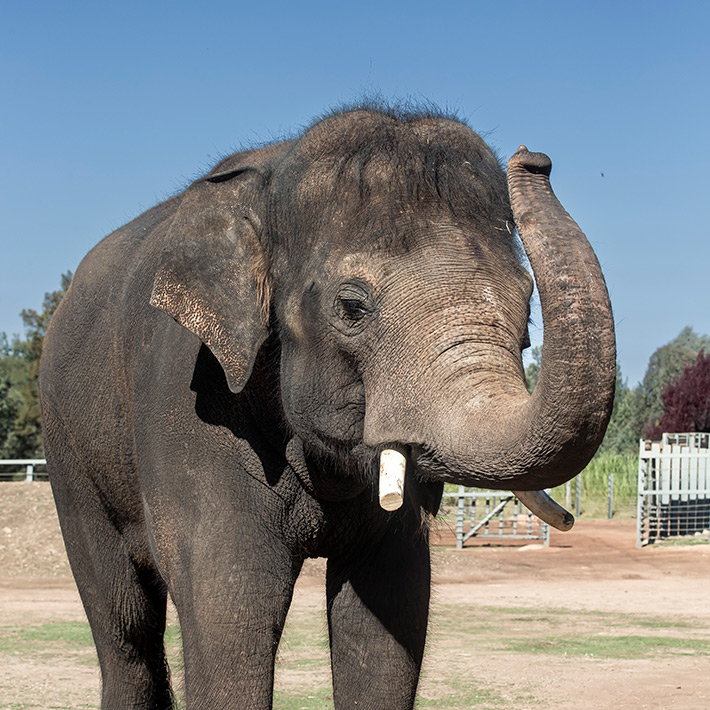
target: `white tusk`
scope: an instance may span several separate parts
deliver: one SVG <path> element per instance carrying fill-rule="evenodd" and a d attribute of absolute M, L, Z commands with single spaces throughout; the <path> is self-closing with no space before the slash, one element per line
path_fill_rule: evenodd
<path fill-rule="evenodd" d="M 557 529 L 565 532 L 570 530 L 574 524 L 574 516 L 557 503 L 544 491 L 512 491 L 517 498 L 533 513 L 542 520 Z"/>
<path fill-rule="evenodd" d="M 381 452 L 380 461 L 379 486 L 379 501 L 382 508 L 387 511 L 397 510 L 402 505 L 406 464 L 406 457 L 402 451 L 394 449 L 386 449 Z"/>

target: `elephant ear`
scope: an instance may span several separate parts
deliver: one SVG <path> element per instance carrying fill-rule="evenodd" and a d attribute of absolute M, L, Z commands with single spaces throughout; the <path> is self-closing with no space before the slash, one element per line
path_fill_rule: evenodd
<path fill-rule="evenodd" d="M 269 281 L 266 260 L 256 231 L 259 225 L 254 206 L 258 203 L 263 182 L 258 170 L 246 168 L 211 175 L 195 183 L 188 189 L 165 237 L 157 268 L 150 300 L 151 305 L 168 313 L 180 324 L 195 334 L 209 347 L 224 369 L 229 387 L 235 393 L 241 391 L 249 379 L 258 350 L 268 335 Z"/>

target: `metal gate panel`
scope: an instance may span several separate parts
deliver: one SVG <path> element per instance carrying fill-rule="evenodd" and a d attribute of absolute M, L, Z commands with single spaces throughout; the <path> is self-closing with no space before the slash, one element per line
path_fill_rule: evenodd
<path fill-rule="evenodd" d="M 637 523 L 637 548 L 664 538 L 691 535 L 706 532 L 710 526 L 710 434 L 682 433 L 678 434 L 664 434 L 661 441 L 641 440 L 639 450 Z"/>
<path fill-rule="evenodd" d="M 456 533 L 457 549 L 462 549 L 466 542 L 474 538 L 483 538 L 503 540 L 539 540 L 545 545 L 549 545 L 549 526 L 531 512 L 509 491 L 496 491 L 484 489 L 466 488 L 459 485 L 457 493 L 444 493 L 444 498 L 456 499 Z"/>

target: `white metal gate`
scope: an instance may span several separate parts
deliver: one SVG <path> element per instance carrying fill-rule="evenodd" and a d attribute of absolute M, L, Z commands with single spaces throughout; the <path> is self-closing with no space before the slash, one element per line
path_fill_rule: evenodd
<path fill-rule="evenodd" d="M 472 538 L 494 538 L 500 540 L 539 540 L 545 545 L 549 545 L 549 526 L 534 515 L 509 491 L 496 491 L 484 489 L 466 488 L 460 485 L 457 493 L 444 493 L 445 498 L 456 498 L 456 549 L 462 549 L 466 541 Z"/>
<path fill-rule="evenodd" d="M 641 440 L 639 454 L 637 521 L 637 548 L 663 538 L 691 535 L 707 531 L 710 524 L 710 433 L 681 433 L 677 434 L 663 434 L 661 441 Z"/>

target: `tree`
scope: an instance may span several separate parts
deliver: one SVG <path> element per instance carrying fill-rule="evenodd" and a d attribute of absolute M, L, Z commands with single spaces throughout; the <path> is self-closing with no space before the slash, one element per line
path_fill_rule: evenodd
<path fill-rule="evenodd" d="M 29 366 L 23 355 L 22 343 L 17 337 L 10 343 L 4 333 L 0 333 L 0 458 L 18 458 L 21 447 L 14 430 L 14 426 L 18 413 L 23 401 L 22 394 L 29 377 Z"/>
<path fill-rule="evenodd" d="M 697 335 L 690 326 L 686 326 L 673 340 L 656 350 L 651 356 L 646 373 L 640 387 L 640 394 L 637 398 L 636 408 L 633 413 L 631 425 L 637 433 L 637 439 L 654 429 L 665 410 L 662 397 L 663 390 L 680 377 L 686 368 L 695 362 L 700 350 L 710 351 L 710 335 Z"/>
<path fill-rule="evenodd" d="M 13 425 L 19 405 L 19 398 L 12 397 L 11 390 L 11 384 L 9 380 L 0 380 L 0 458 L 12 458 L 14 446 Z"/>
<path fill-rule="evenodd" d="M 710 353 L 710 335 L 700 335 L 696 334 L 691 326 L 685 326 L 672 342 L 678 346 L 686 347 L 697 353 L 701 350 Z"/>
<path fill-rule="evenodd" d="M 0 456 L 7 458 L 34 458 L 43 456 L 38 384 L 39 374 L 39 365 L 45 334 L 52 316 L 71 281 L 72 273 L 62 274 L 60 289 L 45 294 L 41 312 L 31 309 L 24 309 L 21 314 L 26 328 L 26 340 L 15 339 L 11 346 L 4 333 L 0 342 Z"/>
<path fill-rule="evenodd" d="M 650 422 L 656 422 L 663 413 L 662 392 L 666 385 L 681 375 L 685 368 L 695 360 L 698 352 L 686 345 L 680 344 L 675 340 L 655 350 L 651 357 L 641 386 L 644 410 L 643 415 L 644 419 L 643 424 Z"/>
<path fill-rule="evenodd" d="M 620 365 L 617 361 L 616 370 L 616 380 L 615 393 L 611 417 L 606 433 L 599 450 L 600 453 L 608 453 L 621 454 L 633 449 L 639 439 L 633 435 L 630 425 L 635 404 L 635 390 L 631 390 L 623 377 Z"/>
<path fill-rule="evenodd" d="M 661 396 L 664 410 L 657 425 L 648 427 L 645 431 L 647 438 L 658 439 L 666 432 L 710 432 L 710 354 L 706 356 L 701 349 L 694 363 L 686 367 L 680 377 L 665 386 Z"/>
<path fill-rule="evenodd" d="M 532 362 L 530 362 L 525 370 L 525 374 L 527 387 L 529 393 L 532 393 L 536 385 L 539 376 L 541 361 L 541 356 L 542 354 L 540 345 L 531 349 Z"/>

